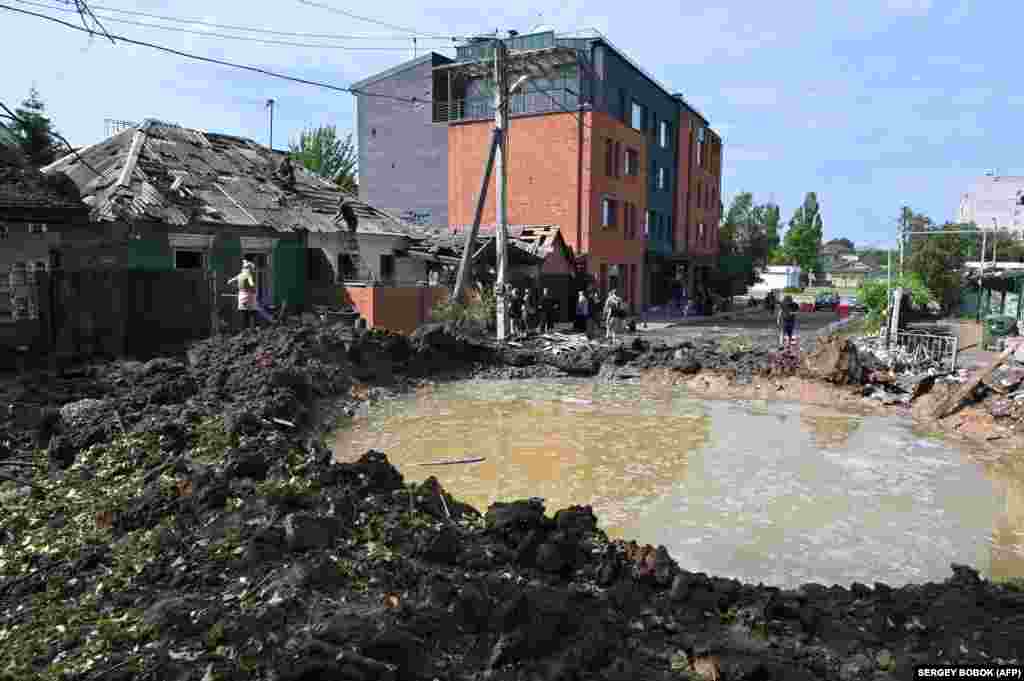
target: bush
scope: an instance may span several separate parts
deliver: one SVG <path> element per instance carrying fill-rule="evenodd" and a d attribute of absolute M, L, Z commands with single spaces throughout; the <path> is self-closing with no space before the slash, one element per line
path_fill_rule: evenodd
<path fill-rule="evenodd" d="M 447 300 L 437 304 L 431 311 L 430 319 L 434 322 L 474 322 L 489 328 L 496 326 L 496 300 L 492 289 L 488 288 L 481 291 L 469 291 L 463 303 L 453 303 Z"/>
<path fill-rule="evenodd" d="M 858 289 L 858 300 L 867 310 L 865 328 L 869 331 L 875 331 L 880 328 L 887 312 L 889 300 L 889 288 L 886 280 L 871 280 L 863 283 Z M 901 288 L 910 293 L 911 301 L 915 306 L 923 306 L 935 301 L 935 296 L 925 285 L 921 277 L 915 273 L 910 273 L 900 277 L 894 278 L 892 282 L 892 289 Z"/>
<path fill-rule="evenodd" d="M 781 290 L 785 294 L 798 294 L 802 293 L 804 289 L 801 287 L 788 287 Z"/>

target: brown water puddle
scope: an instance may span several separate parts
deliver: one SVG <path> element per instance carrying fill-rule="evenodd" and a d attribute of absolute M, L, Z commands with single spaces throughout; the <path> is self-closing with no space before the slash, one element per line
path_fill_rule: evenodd
<path fill-rule="evenodd" d="M 1024 468 L 929 436 L 908 421 L 764 399 L 744 400 L 701 400 L 685 389 L 655 379 L 632 384 L 570 381 L 472 381 L 435 386 L 413 396 L 373 405 L 367 416 L 338 431 L 333 449 L 340 460 L 352 460 L 371 448 L 384 452 L 410 481 L 435 475 L 449 492 L 483 510 L 493 501 L 543 497 L 549 512 L 575 504 L 590 504 L 608 533 L 666 546 L 686 569 L 784 585 L 883 581 L 894 584 L 946 579 L 951 561 L 970 564 L 994 578 L 1024 577 Z M 483 456 L 481 463 L 440 466 L 418 464 Z"/>

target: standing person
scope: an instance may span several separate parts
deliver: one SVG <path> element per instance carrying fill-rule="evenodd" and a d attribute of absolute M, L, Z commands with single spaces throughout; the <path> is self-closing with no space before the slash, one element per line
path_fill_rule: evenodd
<path fill-rule="evenodd" d="M 796 313 L 797 307 L 791 296 L 787 295 L 779 306 L 776 318 L 776 322 L 780 332 L 780 347 L 785 348 L 792 343 L 796 322 Z"/>
<path fill-rule="evenodd" d="M 574 331 L 586 333 L 590 314 L 590 302 L 587 298 L 585 292 L 581 290 L 578 294 L 575 311 Z"/>
<path fill-rule="evenodd" d="M 606 339 L 612 340 L 613 344 L 616 340 L 616 336 L 620 329 L 621 321 L 623 313 L 621 299 L 618 297 L 616 289 L 612 289 L 609 294 L 604 306 L 604 319 L 606 326 Z"/>
<path fill-rule="evenodd" d="M 682 317 L 686 318 L 688 315 L 688 310 L 689 300 L 687 286 L 680 281 L 680 309 Z"/>
<path fill-rule="evenodd" d="M 591 293 L 591 319 L 596 333 L 596 331 L 601 327 L 604 301 L 603 301 L 599 288 L 594 288 Z"/>
<path fill-rule="evenodd" d="M 508 303 L 508 316 L 510 321 L 511 333 L 513 339 L 522 333 L 522 300 L 520 296 L 520 290 L 517 288 L 511 291 Z"/>
<path fill-rule="evenodd" d="M 558 306 L 558 301 L 551 294 L 549 288 L 544 288 L 541 300 L 542 326 L 543 333 L 549 333 L 553 331 L 555 325 Z"/>
<path fill-rule="evenodd" d="M 243 260 L 241 273 L 228 280 L 228 285 L 237 284 L 238 288 L 238 309 L 241 313 L 243 328 L 247 329 L 255 325 L 255 316 L 257 304 L 257 294 L 254 274 L 255 266 L 251 261 Z"/>
<path fill-rule="evenodd" d="M 522 301 L 521 320 L 522 318 L 522 335 L 528 336 L 532 328 L 532 323 L 535 313 L 534 293 L 531 289 L 527 288 L 524 293 Z"/>

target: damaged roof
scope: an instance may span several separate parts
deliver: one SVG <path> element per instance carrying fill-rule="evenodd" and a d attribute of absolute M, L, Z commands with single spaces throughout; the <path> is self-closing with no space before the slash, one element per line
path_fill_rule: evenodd
<path fill-rule="evenodd" d="M 558 248 L 567 258 L 572 259 L 571 252 L 561 235 L 559 225 L 521 225 L 509 227 L 510 239 L 520 248 L 538 258 L 545 259 Z"/>
<path fill-rule="evenodd" d="M 176 225 L 202 224 L 247 226 L 262 225 L 280 231 L 303 229 L 313 232 L 335 232 L 347 230 L 344 221 L 336 222 L 340 199 L 344 196 L 357 214 L 360 232 L 407 235 L 409 227 L 399 219 L 369 205 L 309 171 L 299 163 L 292 163 L 294 181 L 279 170 L 288 153 L 276 151 L 245 138 L 196 130 L 150 119 L 135 128 L 128 128 L 79 152 L 81 159 L 71 154 L 42 169 L 45 174 L 64 173 L 75 182 L 95 221 L 143 220 Z"/>
<path fill-rule="evenodd" d="M 0 210 L 16 209 L 35 212 L 42 211 L 67 211 L 84 213 L 86 209 L 75 186 L 63 175 L 45 175 L 26 163 L 18 150 L 12 147 L 0 144 Z"/>

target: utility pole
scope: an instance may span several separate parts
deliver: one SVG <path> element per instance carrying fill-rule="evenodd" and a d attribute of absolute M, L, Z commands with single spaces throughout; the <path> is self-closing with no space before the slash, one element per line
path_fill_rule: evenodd
<path fill-rule="evenodd" d="M 495 132 L 498 143 L 496 149 L 496 202 L 497 224 L 496 246 L 497 254 L 497 281 L 495 286 L 497 327 L 497 337 L 500 342 L 507 338 L 508 330 L 505 292 L 507 271 L 507 223 L 506 200 L 507 176 L 504 154 L 506 148 L 504 131 L 507 122 L 508 86 L 507 63 L 504 44 L 500 38 L 495 38 Z"/>
<path fill-rule="evenodd" d="M 272 151 L 273 149 L 273 126 L 274 110 L 275 100 L 271 98 L 267 100 L 266 105 L 269 110 L 269 146 Z"/>
<path fill-rule="evenodd" d="M 471 258 L 481 220 L 497 149 L 500 145 L 501 131 L 496 127 L 493 132 L 488 159 L 485 164 L 481 187 L 479 194 L 472 228 L 467 231 L 464 246 L 455 285 L 450 297 L 450 301 L 456 303 L 460 302 L 465 288 L 467 276 L 472 267 Z"/>

